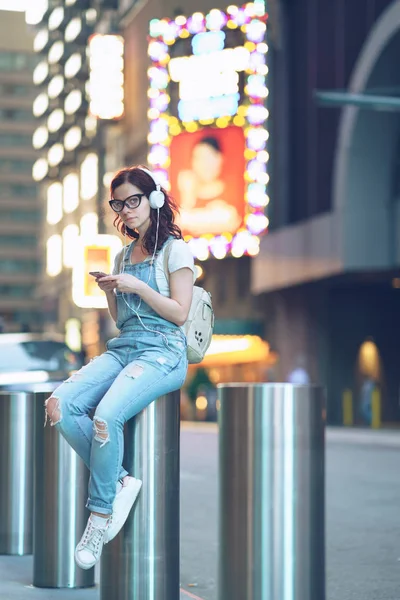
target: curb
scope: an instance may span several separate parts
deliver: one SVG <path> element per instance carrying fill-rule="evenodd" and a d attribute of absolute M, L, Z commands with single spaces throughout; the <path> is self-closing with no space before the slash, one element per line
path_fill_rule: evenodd
<path fill-rule="evenodd" d="M 400 430 L 385 429 L 375 430 L 359 428 L 343 427 L 328 427 L 326 429 L 326 439 L 327 443 L 340 444 L 393 448 L 400 448 Z M 214 422 L 181 421 L 181 430 L 185 432 L 218 434 L 218 424 Z"/>
<path fill-rule="evenodd" d="M 341 443 L 364 446 L 368 446 L 392 448 L 400 448 L 400 431 L 386 430 L 357 429 L 355 428 L 334 428 L 328 427 L 326 430 L 326 441 L 332 443 Z"/>

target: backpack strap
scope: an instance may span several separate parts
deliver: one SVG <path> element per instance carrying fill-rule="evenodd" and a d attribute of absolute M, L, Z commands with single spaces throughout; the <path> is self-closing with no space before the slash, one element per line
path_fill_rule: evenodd
<path fill-rule="evenodd" d="M 117 259 L 117 264 L 118 274 L 121 274 L 123 271 L 123 264 L 125 253 L 125 248 L 123 248 L 118 252 Z"/>
<path fill-rule="evenodd" d="M 132 247 L 133 242 L 132 241 L 129 245 L 123 246 L 123 247 L 118 253 L 116 259 L 117 259 L 117 263 L 118 273 L 121 274 L 124 270 L 124 263 L 128 262 L 127 261 L 127 258 L 130 254 Z"/>
<path fill-rule="evenodd" d="M 166 243 L 163 259 L 164 272 L 167 279 L 168 281 L 170 272 L 169 274 L 168 264 L 171 251 L 173 242 L 174 242 L 174 238 Z"/>

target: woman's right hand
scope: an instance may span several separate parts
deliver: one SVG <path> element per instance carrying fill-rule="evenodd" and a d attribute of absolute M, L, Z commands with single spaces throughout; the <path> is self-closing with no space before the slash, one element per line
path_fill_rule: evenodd
<path fill-rule="evenodd" d="M 105 293 L 109 293 L 113 291 L 114 290 L 116 286 L 116 282 L 107 280 L 108 281 L 103 281 L 104 278 L 96 278 L 96 282 L 101 290 L 105 292 Z"/>

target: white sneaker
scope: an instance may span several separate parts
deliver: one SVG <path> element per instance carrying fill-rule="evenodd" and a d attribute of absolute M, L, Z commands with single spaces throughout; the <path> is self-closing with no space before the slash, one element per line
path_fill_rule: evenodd
<path fill-rule="evenodd" d="M 91 568 L 99 561 L 105 541 L 105 536 L 107 529 L 107 525 L 101 528 L 94 525 L 90 517 L 89 518 L 83 535 L 75 550 L 75 561 L 79 567 L 86 570 Z M 110 521 L 108 520 L 108 525 Z"/>
<path fill-rule="evenodd" d="M 119 532 L 125 523 L 141 489 L 142 481 L 133 477 L 127 477 L 128 481 L 123 486 L 116 496 L 113 505 L 113 511 L 111 519 L 105 535 L 105 543 L 110 542 Z"/>

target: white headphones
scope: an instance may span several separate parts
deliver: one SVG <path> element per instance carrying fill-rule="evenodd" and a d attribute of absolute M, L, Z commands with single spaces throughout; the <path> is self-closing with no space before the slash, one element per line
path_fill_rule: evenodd
<path fill-rule="evenodd" d="M 157 249 L 159 230 L 159 209 L 165 204 L 165 195 L 161 188 L 160 184 L 149 170 L 143 167 L 136 167 L 139 169 L 148 174 L 156 185 L 156 190 L 152 191 L 148 197 L 149 201 L 150 207 L 157 210 L 157 218 L 156 239 L 153 253 L 151 261 L 151 267 L 155 268 L 155 264 L 154 261 Z M 168 339 L 164 333 L 151 329 L 144 324 L 140 316 L 139 312 L 142 300 L 141 296 L 136 309 L 130 306 L 125 297 L 124 293 L 122 293 L 122 297 L 125 303 L 131 311 L 135 313 L 139 321 L 145 330 L 155 333 L 162 336 L 168 347 Z M 124 273 L 125 265 L 125 260 L 127 253 L 131 247 L 131 245 L 125 247 L 124 258 L 122 263 L 123 267 L 122 273 Z M 149 283 L 151 275 L 151 269 L 150 267 L 147 283 Z M 125 237 L 126 235 L 126 228 L 125 230 Z"/>
<path fill-rule="evenodd" d="M 154 209 L 158 209 L 162 208 L 165 202 L 165 197 L 164 193 L 161 189 L 161 185 L 155 178 L 153 174 L 148 169 L 141 167 L 136 167 L 149 175 L 152 179 L 156 186 L 156 190 L 152 191 L 148 197 L 149 201 L 150 207 Z"/>

